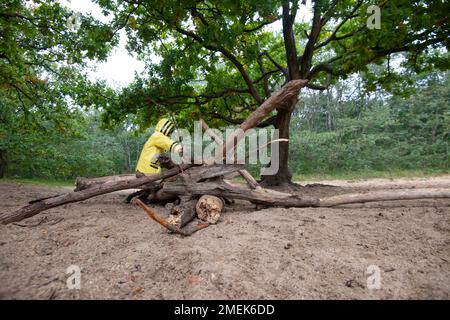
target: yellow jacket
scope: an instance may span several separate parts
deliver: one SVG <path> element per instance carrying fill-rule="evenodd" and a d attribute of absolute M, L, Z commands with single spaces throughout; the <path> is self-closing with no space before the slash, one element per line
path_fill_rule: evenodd
<path fill-rule="evenodd" d="M 155 131 L 150 137 L 145 144 L 142 150 L 137 164 L 136 171 L 138 171 L 147 174 L 157 173 L 161 171 L 160 165 L 159 165 L 157 157 L 159 154 L 164 153 L 169 151 L 172 152 L 178 143 L 169 138 L 170 134 L 172 133 L 174 128 L 174 124 L 170 120 L 166 119 L 161 119 L 156 126 Z"/>

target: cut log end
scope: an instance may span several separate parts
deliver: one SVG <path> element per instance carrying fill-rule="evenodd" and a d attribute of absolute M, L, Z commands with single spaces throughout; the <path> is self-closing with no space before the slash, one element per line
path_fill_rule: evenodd
<path fill-rule="evenodd" d="M 167 220 L 168 223 L 177 228 L 181 228 L 183 227 L 195 218 L 195 208 L 197 201 L 195 200 L 191 200 L 189 201 L 183 201 L 178 205 L 172 206 L 170 209 L 170 214 Z"/>
<path fill-rule="evenodd" d="M 203 195 L 198 201 L 196 205 L 196 212 L 199 219 L 208 223 L 213 224 L 217 223 L 220 217 L 223 206 L 223 201 L 219 197 L 208 195 Z"/>

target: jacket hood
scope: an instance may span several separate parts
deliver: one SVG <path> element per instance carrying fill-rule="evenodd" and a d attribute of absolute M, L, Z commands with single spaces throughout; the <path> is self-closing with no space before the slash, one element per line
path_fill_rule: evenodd
<path fill-rule="evenodd" d="M 159 132 L 167 136 L 170 136 L 174 129 L 174 123 L 170 120 L 166 118 L 164 118 L 159 120 L 155 128 L 155 132 Z"/>

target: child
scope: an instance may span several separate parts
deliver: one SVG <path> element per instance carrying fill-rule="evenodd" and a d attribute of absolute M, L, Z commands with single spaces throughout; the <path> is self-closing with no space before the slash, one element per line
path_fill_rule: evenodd
<path fill-rule="evenodd" d="M 156 126 L 155 131 L 146 142 L 142 150 L 137 164 L 136 171 L 138 177 L 144 174 L 149 174 L 158 173 L 162 170 L 158 159 L 158 155 L 168 152 L 181 153 L 182 151 L 182 146 L 177 142 L 173 141 L 170 137 L 175 127 L 173 122 L 165 118 L 159 120 Z"/>

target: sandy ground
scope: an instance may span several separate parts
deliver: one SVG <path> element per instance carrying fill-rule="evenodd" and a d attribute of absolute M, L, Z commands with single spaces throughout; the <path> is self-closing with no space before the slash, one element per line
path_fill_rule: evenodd
<path fill-rule="evenodd" d="M 257 211 L 251 203 L 239 202 L 227 208 L 218 224 L 207 228 L 187 238 L 169 234 L 148 218 L 140 208 L 122 203 L 125 192 L 120 192 L 56 208 L 21 222 L 22 226 L 14 225 L 0 226 L 0 299 L 110 299 L 347 299 L 450 299 L 450 200 L 423 200 L 377 203 L 341 208 L 270 208 Z M 312 185 L 302 188 L 299 192 L 325 197 L 338 194 L 376 190 L 438 187 L 450 187 L 450 175 L 433 178 L 353 181 L 321 181 L 329 186 Z M 68 188 L 55 188 L 0 182 L 0 212 L 11 211 L 32 199 L 70 191 Z M 71 264 L 81 267 L 81 289 L 69 289 L 66 282 L 71 273 L 65 273 Z M 161 213 L 164 207 L 155 207 Z M 379 284 L 379 289 L 370 288 Z"/>

